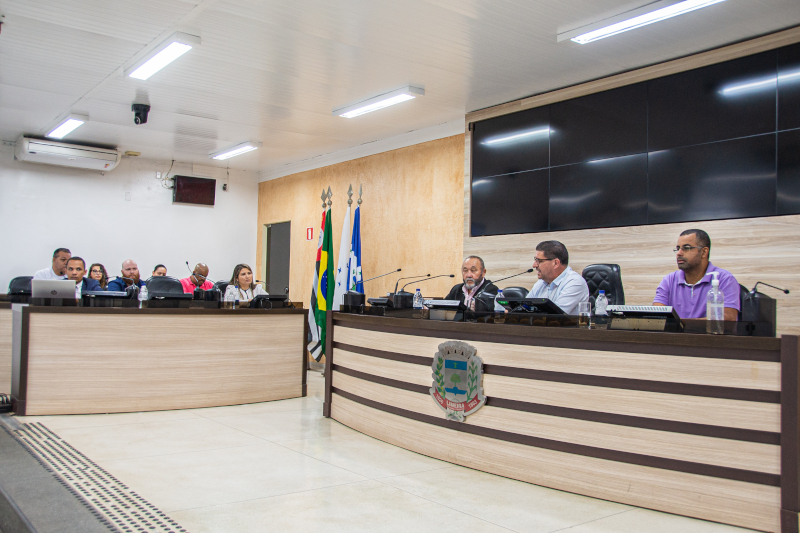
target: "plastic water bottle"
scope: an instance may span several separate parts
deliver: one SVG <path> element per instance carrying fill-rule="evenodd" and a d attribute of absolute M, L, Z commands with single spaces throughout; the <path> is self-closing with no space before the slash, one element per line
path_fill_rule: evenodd
<path fill-rule="evenodd" d="M 508 309 L 503 305 L 498 302 L 498 300 L 505 300 L 505 297 L 502 289 L 498 289 L 497 296 L 496 294 L 494 305 L 494 311 L 497 312 L 503 312 Z"/>
<path fill-rule="evenodd" d="M 600 316 L 607 316 L 607 310 L 608 300 L 606 296 L 604 290 L 600 290 L 595 303 L 595 315 Z"/>
<path fill-rule="evenodd" d="M 724 330 L 724 293 L 719 290 L 719 285 L 718 272 L 712 272 L 712 287 L 709 291 L 707 297 L 707 308 L 706 312 L 707 318 L 707 333 L 716 334 L 723 334 Z"/>
<path fill-rule="evenodd" d="M 149 297 L 147 287 L 146 285 L 143 285 L 139 290 L 138 298 L 140 303 L 139 305 L 140 309 L 142 306 L 142 302 L 147 301 Z"/>
<path fill-rule="evenodd" d="M 423 298 L 421 292 L 419 288 L 417 288 L 413 298 L 413 308 L 416 309 L 423 309 Z"/>

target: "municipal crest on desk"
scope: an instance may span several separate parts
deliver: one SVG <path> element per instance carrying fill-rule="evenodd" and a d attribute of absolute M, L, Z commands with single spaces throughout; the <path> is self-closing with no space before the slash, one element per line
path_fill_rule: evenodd
<path fill-rule="evenodd" d="M 483 392 L 482 382 L 483 374 L 483 362 L 477 354 L 476 348 L 464 342 L 458 341 L 448 341 L 439 345 L 437 354 L 433 357 L 432 370 L 433 382 L 429 392 L 437 404 L 445 413 L 448 420 L 464 422 L 466 416 L 473 414 L 485 404 L 486 399 Z"/>

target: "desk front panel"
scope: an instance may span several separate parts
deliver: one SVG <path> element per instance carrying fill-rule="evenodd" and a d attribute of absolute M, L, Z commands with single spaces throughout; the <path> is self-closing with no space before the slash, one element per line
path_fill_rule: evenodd
<path fill-rule="evenodd" d="M 12 304 L 5 302 L 0 302 L 0 393 L 7 394 L 11 394 L 12 364 L 12 315 L 10 305 Z"/>
<path fill-rule="evenodd" d="M 301 312 L 292 314 L 196 312 L 171 313 L 33 312 L 27 311 L 27 341 L 23 359 L 26 374 L 17 413 L 29 415 L 125 412 L 193 408 L 262 402 L 305 395 L 305 375 L 303 370 L 305 314 Z"/>
<path fill-rule="evenodd" d="M 436 322 L 344 316 L 334 319 L 328 413 L 335 419 L 359 431 L 401 447 L 461 465 L 549 487 L 629 504 L 767 531 L 781 531 L 781 341 L 776 339 L 723 339 L 699 336 L 565 330 L 554 333 L 537 328 Z M 475 346 L 484 363 L 485 406 L 462 423 L 447 421 L 429 393 L 432 383 L 432 361 L 440 343 L 458 339 Z"/>

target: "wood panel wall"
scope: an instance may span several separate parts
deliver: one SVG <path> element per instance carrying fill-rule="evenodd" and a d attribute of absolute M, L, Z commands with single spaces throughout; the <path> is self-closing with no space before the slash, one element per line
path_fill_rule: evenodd
<path fill-rule="evenodd" d="M 333 243 L 337 262 L 343 220 L 347 207 L 347 190 L 351 183 L 355 192 L 353 206 L 355 211 L 359 185 L 363 185 L 364 193 L 361 209 L 362 269 L 365 279 L 402 267 L 402 276 L 449 273 L 458 275 L 462 257 L 462 240 L 461 233 L 464 136 L 458 135 L 295 174 L 259 184 L 257 272 L 263 260 L 262 230 L 265 224 L 291 221 L 290 297 L 294 300 L 309 303 L 311 286 L 322 211 L 320 193 L 330 186 L 332 191 Z M 398 274 L 368 282 L 365 287 L 367 297 L 384 295 L 393 289 Z M 426 295 L 445 295 L 454 284 L 452 279 L 442 278 L 419 286 Z M 306 241 L 306 230 L 309 226 L 314 228 L 314 240 Z"/>
<path fill-rule="evenodd" d="M 800 245 L 800 215 L 600 229 L 578 230 L 502 236 L 472 237 L 470 233 L 471 134 L 467 128 L 465 135 L 463 247 L 464 255 L 474 254 L 482 256 L 487 263 L 488 277 L 496 279 L 531 267 L 536 245 L 541 241 L 553 239 L 563 242 L 570 252 L 570 266 L 579 272 L 587 265 L 595 263 L 615 263 L 621 266 L 626 302 L 630 304 L 648 304 L 652 302 L 657 287 L 663 276 L 677 268 L 672 250 L 681 231 L 691 228 L 699 228 L 708 232 L 712 239 L 711 260 L 714 265 L 732 272 L 740 283 L 751 289 L 757 280 L 793 290 L 789 296 L 767 288 L 762 291 L 778 300 L 778 334 L 800 334 Z M 536 96 L 530 97 L 468 114 L 467 123 L 549 104 L 737 58 L 800 42 L 800 27 L 788 30 L 722 48 Z M 531 287 L 537 279 L 534 273 L 501 283 L 501 287 L 512 286 Z"/>

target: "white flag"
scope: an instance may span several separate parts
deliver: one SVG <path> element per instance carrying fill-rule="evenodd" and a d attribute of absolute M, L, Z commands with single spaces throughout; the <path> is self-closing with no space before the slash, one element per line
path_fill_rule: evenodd
<path fill-rule="evenodd" d="M 351 236 L 350 238 L 350 226 L 351 208 L 349 204 L 344 218 L 336 274 L 336 282 L 333 303 L 331 309 L 335 311 L 339 310 L 345 294 L 349 288 L 348 284 L 349 272 L 348 267 Z"/>

